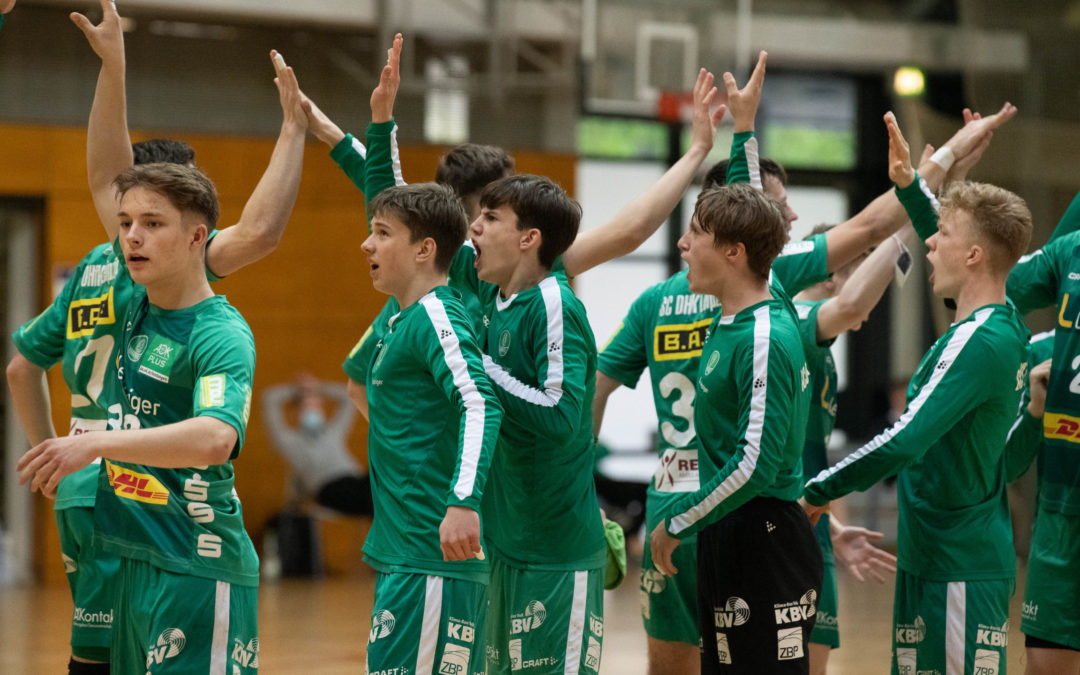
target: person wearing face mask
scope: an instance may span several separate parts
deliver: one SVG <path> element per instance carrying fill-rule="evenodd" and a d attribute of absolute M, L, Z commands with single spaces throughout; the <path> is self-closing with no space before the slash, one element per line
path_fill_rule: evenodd
<path fill-rule="evenodd" d="M 291 502 L 311 498 L 319 505 L 347 515 L 372 515 L 372 506 L 369 477 L 348 450 L 346 440 L 355 417 L 355 409 L 349 400 L 345 385 L 320 381 L 307 373 L 301 373 L 295 383 L 279 385 L 267 389 L 263 395 L 264 414 L 268 432 L 277 450 L 287 461 L 292 471 Z M 297 412 L 297 423 L 295 427 L 286 421 L 285 408 L 293 404 Z M 332 407 L 332 415 L 326 412 Z"/>

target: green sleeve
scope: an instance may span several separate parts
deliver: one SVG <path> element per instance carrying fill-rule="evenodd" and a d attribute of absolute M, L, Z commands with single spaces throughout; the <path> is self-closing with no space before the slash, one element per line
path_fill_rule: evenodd
<path fill-rule="evenodd" d="M 230 458 L 236 458 L 244 442 L 246 427 L 250 414 L 255 362 L 255 350 L 253 337 L 245 322 L 237 321 L 209 326 L 193 333 L 190 346 L 194 380 L 193 395 L 193 417 L 207 416 L 216 418 L 232 426 L 237 431 L 237 441 Z"/>
<path fill-rule="evenodd" d="M 941 353 L 928 380 L 895 424 L 831 468 L 806 483 L 804 497 L 811 505 L 821 505 L 855 491 L 865 490 L 880 480 L 893 475 L 919 458 L 939 441 L 955 422 L 977 406 L 989 392 L 995 391 L 1001 385 L 1000 362 L 993 350 L 986 347 L 986 340 L 972 334 L 978 322 L 972 321 L 957 329 Z"/>
<path fill-rule="evenodd" d="M 1006 481 L 1012 482 L 1024 474 L 1041 450 L 1043 441 L 1043 428 L 1042 419 L 1031 416 L 1027 410 L 1030 399 L 1030 380 L 1025 376 L 1022 396 L 1016 422 L 1010 429 L 1004 455 L 1006 470 Z M 1047 331 L 1031 337 L 1028 374 L 1032 368 L 1050 358 L 1053 354 L 1055 331 Z"/>
<path fill-rule="evenodd" d="M 67 333 L 67 321 L 69 309 L 76 288 L 80 282 L 85 263 L 85 259 L 75 269 L 66 282 L 61 292 L 49 307 L 35 318 L 22 325 L 12 336 L 15 345 L 21 355 L 36 366 L 47 370 L 62 359 Z"/>
<path fill-rule="evenodd" d="M 1080 230 L 1080 193 L 1078 193 L 1068 207 L 1048 240 L 1048 243 L 1073 232 Z"/>
<path fill-rule="evenodd" d="M 817 357 L 821 351 L 829 348 L 835 342 L 835 338 L 828 339 L 824 343 L 820 343 L 817 338 L 817 318 L 820 309 L 828 300 L 809 302 L 798 302 L 794 303 L 798 319 L 798 327 L 804 351 L 808 362 Z"/>
<path fill-rule="evenodd" d="M 937 232 L 938 214 L 939 206 L 937 200 L 923 178 L 916 173 L 914 181 L 908 186 L 904 188 L 895 187 L 895 192 L 901 204 L 904 208 L 914 228 L 924 242 Z"/>
<path fill-rule="evenodd" d="M 647 340 L 648 324 L 645 318 L 656 310 L 654 298 L 655 290 L 650 288 L 637 298 L 631 306 L 628 313 L 599 353 L 597 370 L 630 388 L 634 388 L 643 372 L 648 366 L 648 354 L 650 347 Z"/>
<path fill-rule="evenodd" d="M 390 318 L 399 311 L 396 299 L 390 298 L 384 305 L 375 319 L 349 353 L 342 365 L 342 369 L 350 379 L 358 384 L 366 385 L 367 377 L 373 355 L 379 342 L 385 335 Z"/>
<path fill-rule="evenodd" d="M 768 341 L 765 373 L 755 370 L 755 364 L 762 362 L 750 344 L 735 356 L 740 362 L 734 368 L 738 390 L 752 393 L 740 399 L 738 438 L 735 451 L 714 477 L 695 492 L 682 497 L 666 510 L 665 527 L 672 536 L 682 539 L 717 521 L 741 506 L 773 484 L 783 464 L 784 451 L 790 427 L 789 421 L 799 406 L 797 399 L 802 393 L 800 371 L 806 366 L 803 354 L 790 354 L 778 341 Z M 767 386 L 756 386 L 763 378 Z M 763 414 L 755 414 L 755 410 L 762 410 Z"/>
<path fill-rule="evenodd" d="M 728 166 L 725 179 L 726 184 L 749 183 L 756 188 L 761 189 L 761 181 L 758 164 L 757 142 L 752 131 L 734 133 Z"/>
<path fill-rule="evenodd" d="M 804 289 L 829 278 L 827 254 L 827 239 L 825 233 L 819 233 L 805 240 L 789 242 L 785 245 L 780 254 L 773 262 L 771 271 L 789 297 L 796 295 Z"/>
<path fill-rule="evenodd" d="M 1058 290 L 1062 281 L 1061 272 L 1067 266 L 1074 251 L 1080 243 L 1080 233 L 1072 233 L 1061 237 L 1030 254 L 1022 256 L 1010 272 L 1007 279 L 1006 292 L 1009 298 L 1021 313 L 1025 314 L 1036 309 L 1056 304 L 1058 300 Z"/>
<path fill-rule="evenodd" d="M 463 308 L 444 303 L 435 296 L 430 296 L 422 301 L 431 323 L 430 339 L 425 341 L 427 363 L 436 385 L 458 409 L 460 420 L 458 435 L 458 455 L 446 500 L 446 506 L 465 506 L 479 512 L 482 495 L 493 456 L 502 418 L 502 409 L 491 383 L 485 373 L 482 356 Z"/>
<path fill-rule="evenodd" d="M 366 139 L 368 147 L 366 176 L 364 180 L 363 189 L 365 200 L 369 201 L 388 187 L 405 184 L 401 170 L 400 157 L 397 142 L 397 126 L 394 120 L 382 123 L 369 123 L 366 132 Z"/>
<path fill-rule="evenodd" d="M 578 431 L 583 406 L 591 406 L 591 400 L 586 400 L 587 382 L 592 373 L 588 371 L 590 333 L 585 318 L 563 308 L 555 308 L 563 317 L 561 332 L 548 332 L 547 315 L 536 316 L 541 326 L 518 339 L 533 339 L 529 348 L 535 356 L 535 371 L 539 383 L 523 382 L 485 354 L 484 359 L 485 370 L 493 383 L 507 417 L 524 427 L 544 431 L 554 443 L 569 443 Z M 549 299 L 545 293 L 545 302 L 561 302 L 561 297 Z"/>

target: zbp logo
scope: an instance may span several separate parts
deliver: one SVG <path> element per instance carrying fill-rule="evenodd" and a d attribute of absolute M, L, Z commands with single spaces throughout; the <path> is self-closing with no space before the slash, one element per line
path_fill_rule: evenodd
<path fill-rule="evenodd" d="M 386 637 L 391 634 L 394 628 L 396 620 L 393 614 L 386 610 L 379 610 L 372 616 L 372 626 L 369 637 L 369 643 L 373 643 L 378 639 Z"/>
<path fill-rule="evenodd" d="M 149 504 L 164 505 L 168 504 L 169 494 L 168 489 L 153 476 L 115 465 L 111 461 L 106 460 L 107 475 L 109 483 L 117 496 Z"/>
<path fill-rule="evenodd" d="M 92 334 L 96 325 L 101 324 L 115 324 L 115 318 L 113 298 L 113 290 L 111 286 L 108 292 L 100 297 L 73 301 L 69 304 L 67 328 L 67 338 L 71 339 Z"/>
<path fill-rule="evenodd" d="M 447 643 L 444 648 L 442 658 L 438 672 L 441 675 L 465 675 L 468 671 L 469 660 L 471 655 L 470 648 L 458 645 Z"/>
<path fill-rule="evenodd" d="M 778 660 L 793 660 L 802 658 L 804 654 L 802 628 L 800 627 L 779 629 L 777 633 L 778 641 Z"/>
<path fill-rule="evenodd" d="M 159 636 L 155 645 L 151 646 L 148 651 L 146 667 L 149 670 L 153 664 L 159 664 L 163 663 L 165 659 L 172 658 L 180 654 L 186 645 L 186 637 L 181 629 L 177 628 L 170 628 L 162 632 Z"/>
<path fill-rule="evenodd" d="M 589 636 L 585 659 L 584 663 L 585 667 L 594 671 L 598 671 L 600 666 L 602 648 L 600 642 L 593 637 Z"/>
<path fill-rule="evenodd" d="M 992 650 L 976 649 L 974 657 L 974 662 L 973 675 L 998 675 L 1000 668 L 1000 653 Z"/>
<path fill-rule="evenodd" d="M 743 625 L 748 621 L 750 614 L 750 609 L 746 601 L 738 597 L 729 597 L 723 609 L 714 606 L 714 619 L 716 628 L 726 628 Z"/>
<path fill-rule="evenodd" d="M 543 604 L 539 601 L 534 600 L 527 605 L 524 615 L 515 615 L 511 617 L 511 634 L 526 633 L 541 626 L 546 618 L 546 610 Z"/>
<path fill-rule="evenodd" d="M 258 668 L 259 638 L 254 638 L 245 644 L 240 640 L 234 638 L 234 645 L 232 655 L 232 660 L 237 664 L 245 668 Z"/>

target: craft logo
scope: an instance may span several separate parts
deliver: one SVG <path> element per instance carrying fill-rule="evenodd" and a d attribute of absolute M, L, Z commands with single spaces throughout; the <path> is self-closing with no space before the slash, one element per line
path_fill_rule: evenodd
<path fill-rule="evenodd" d="M 172 658 L 180 654 L 186 645 L 186 638 L 182 630 L 178 628 L 168 628 L 159 635 L 156 643 L 148 648 L 146 667 L 148 671 L 155 664 L 162 664 L 165 659 Z"/>
<path fill-rule="evenodd" d="M 654 331 L 654 360 L 659 361 L 696 358 L 701 356 L 708 328 L 711 323 L 711 318 L 687 324 L 658 325 Z"/>
<path fill-rule="evenodd" d="M 447 643 L 444 647 L 442 659 L 438 671 L 439 675 L 466 675 L 468 672 L 468 667 L 471 654 L 470 648 L 464 646 Z"/>
<path fill-rule="evenodd" d="M 169 491 L 161 482 L 151 475 L 138 472 L 113 464 L 110 460 L 105 460 L 109 484 L 118 497 L 155 505 L 167 505 L 169 498 Z"/>
<path fill-rule="evenodd" d="M 895 628 L 895 642 L 898 644 L 918 644 L 924 640 L 926 633 L 926 626 L 921 616 L 917 616 L 912 624 L 897 624 Z"/>
<path fill-rule="evenodd" d="M 253 638 L 246 644 L 239 639 L 234 638 L 234 643 L 231 658 L 235 662 L 234 666 L 238 665 L 247 668 L 257 669 L 259 664 L 259 638 Z"/>
<path fill-rule="evenodd" d="M 130 361 L 137 362 L 141 358 L 149 343 L 149 338 L 145 335 L 140 334 L 131 338 L 128 343 L 127 348 L 127 356 Z"/>
<path fill-rule="evenodd" d="M 113 290 L 111 286 L 107 293 L 99 297 L 72 301 L 68 306 L 67 338 L 71 339 L 92 334 L 96 325 L 101 324 L 115 324 L 115 318 L 113 296 Z"/>
<path fill-rule="evenodd" d="M 396 620 L 393 614 L 386 610 L 379 610 L 372 616 L 372 626 L 369 637 L 369 643 L 373 643 L 378 639 L 389 636 L 392 632 L 394 628 Z"/>
<path fill-rule="evenodd" d="M 498 352 L 500 357 L 505 357 L 511 347 L 511 336 L 508 330 L 504 330 L 499 334 L 498 347 Z"/>
<path fill-rule="evenodd" d="M 704 373 L 707 377 L 715 368 L 718 364 L 720 360 L 720 355 L 718 351 L 713 351 L 708 360 Z"/>
<path fill-rule="evenodd" d="M 527 633 L 541 626 L 546 618 L 546 609 L 543 604 L 539 601 L 534 600 L 527 605 L 524 614 L 516 614 L 511 616 L 511 634 Z"/>
<path fill-rule="evenodd" d="M 729 597 L 723 608 L 714 607 L 714 619 L 716 628 L 728 628 L 745 624 L 748 620 L 750 615 L 750 609 L 746 601 L 738 597 Z"/>

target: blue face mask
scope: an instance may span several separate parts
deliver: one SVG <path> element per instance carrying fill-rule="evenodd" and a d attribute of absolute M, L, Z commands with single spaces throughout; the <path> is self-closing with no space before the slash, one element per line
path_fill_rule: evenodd
<path fill-rule="evenodd" d="M 325 418 L 321 411 L 314 409 L 310 409 L 302 412 L 300 416 L 300 426 L 303 431 L 310 434 L 315 434 L 320 432 L 323 428 L 325 424 Z"/>

